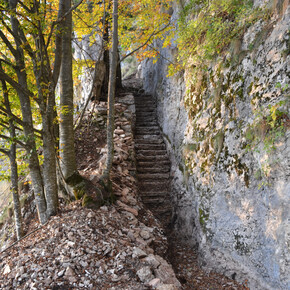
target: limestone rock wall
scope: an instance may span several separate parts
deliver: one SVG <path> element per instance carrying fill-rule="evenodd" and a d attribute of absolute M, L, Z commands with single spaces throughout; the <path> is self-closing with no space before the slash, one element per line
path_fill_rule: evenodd
<path fill-rule="evenodd" d="M 290 10 L 288 1 L 261 1 L 255 1 L 255 5 L 273 5 L 275 12 L 271 20 L 261 20 L 249 27 L 241 41 L 236 44 L 236 48 L 222 59 L 216 61 L 209 67 L 207 76 L 201 75 L 201 83 L 198 88 L 190 85 L 189 73 L 181 74 L 167 79 L 167 59 L 173 59 L 178 49 L 174 47 L 162 50 L 162 56 L 155 65 L 149 60 L 143 63 L 144 89 L 156 97 L 158 105 L 158 116 L 172 161 L 172 192 L 174 201 L 176 226 L 187 239 L 199 245 L 200 262 L 209 269 L 214 269 L 242 282 L 248 278 L 251 289 L 290 289 L 290 131 L 289 78 L 290 74 L 289 39 Z M 183 105 L 189 93 L 193 109 L 189 112 Z M 178 15 L 177 3 L 172 16 L 174 21 Z"/>

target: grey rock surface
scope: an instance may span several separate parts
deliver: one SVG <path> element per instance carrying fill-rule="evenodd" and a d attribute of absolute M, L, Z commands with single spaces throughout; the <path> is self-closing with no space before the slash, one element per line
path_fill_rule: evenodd
<path fill-rule="evenodd" d="M 149 60 L 143 62 L 142 74 L 146 93 L 154 94 L 157 102 L 158 118 L 172 162 L 172 196 L 175 208 L 176 227 L 183 236 L 199 246 L 200 260 L 203 265 L 242 282 L 247 278 L 251 289 L 290 289 L 290 250 L 290 165 L 289 96 L 290 56 L 285 51 L 289 50 L 289 36 L 290 10 L 288 1 L 277 1 L 276 11 L 269 21 L 260 20 L 246 30 L 238 51 L 243 57 L 240 61 L 221 68 L 219 64 L 231 58 L 230 52 L 224 60 L 219 60 L 208 68 L 211 78 L 207 80 L 206 86 L 201 100 L 197 98 L 197 93 L 193 90 L 192 99 L 200 107 L 190 119 L 184 105 L 184 101 L 186 93 L 187 74 L 167 78 L 167 59 L 173 59 L 177 49 L 173 44 L 170 49 L 161 49 L 163 57 L 154 64 Z M 280 138 L 272 137 L 272 144 L 276 149 L 267 147 L 267 139 L 273 132 L 268 125 L 263 127 L 265 121 L 275 106 L 285 113 L 284 133 Z M 255 6 L 267 4 L 271 5 L 270 1 L 255 1 Z M 176 19 L 178 15 L 178 7 L 176 3 L 172 17 Z M 253 136 L 249 138 L 249 131 Z"/>

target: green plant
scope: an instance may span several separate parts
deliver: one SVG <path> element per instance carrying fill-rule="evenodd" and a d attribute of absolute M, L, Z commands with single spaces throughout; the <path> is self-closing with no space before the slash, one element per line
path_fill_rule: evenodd
<path fill-rule="evenodd" d="M 177 41 L 179 50 L 178 60 L 180 64 L 180 68 L 191 66 L 199 69 L 206 66 L 208 62 L 214 59 L 225 51 L 234 40 L 241 38 L 246 28 L 259 19 L 263 17 L 265 11 L 257 8 L 253 9 L 253 0 L 192 0 L 187 2 L 180 14 L 178 25 L 178 29 L 179 33 Z M 176 64 L 175 68 L 169 67 L 169 75 L 177 70 Z"/>

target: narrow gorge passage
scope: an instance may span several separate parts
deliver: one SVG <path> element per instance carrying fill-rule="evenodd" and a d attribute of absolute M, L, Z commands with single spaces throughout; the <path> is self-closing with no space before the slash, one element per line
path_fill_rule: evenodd
<path fill-rule="evenodd" d="M 167 237 L 169 246 L 167 258 L 172 265 L 177 277 L 180 281 L 184 290 L 197 289 L 248 289 L 247 287 L 216 273 L 208 273 L 200 268 L 198 264 L 197 253 L 196 249 L 191 245 L 183 241 L 183 239 L 173 227 L 172 220 L 173 205 L 171 199 L 171 185 L 170 174 L 171 164 L 157 119 L 156 103 L 152 95 L 140 94 L 135 93 L 136 120 L 135 129 L 135 146 L 137 165 L 138 192 L 143 202 L 159 220 L 163 226 Z"/>

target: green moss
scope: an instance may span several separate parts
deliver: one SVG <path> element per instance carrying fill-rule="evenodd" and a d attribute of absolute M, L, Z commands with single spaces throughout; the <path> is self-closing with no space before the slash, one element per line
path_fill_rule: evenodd
<path fill-rule="evenodd" d="M 84 194 L 82 201 L 82 206 L 88 208 L 94 208 L 96 205 L 94 199 L 90 196 L 86 194 Z"/>
<path fill-rule="evenodd" d="M 78 172 L 75 172 L 75 173 L 66 179 L 66 181 L 69 185 L 73 186 L 77 186 L 75 185 L 82 183 L 84 179 Z"/>
<path fill-rule="evenodd" d="M 209 213 L 205 211 L 201 208 L 199 208 L 199 221 L 202 228 L 205 233 L 206 229 L 206 225 L 209 218 Z"/>
<path fill-rule="evenodd" d="M 222 152 L 224 141 L 225 134 L 223 130 L 221 130 L 215 135 L 214 140 L 214 147 L 216 154 L 216 163 L 218 162 L 220 155 L 221 151 Z"/>
<path fill-rule="evenodd" d="M 84 181 L 82 181 L 82 182 L 73 187 L 74 197 L 75 195 L 76 200 L 79 200 L 80 199 L 85 195 L 86 191 L 86 185 Z"/>

